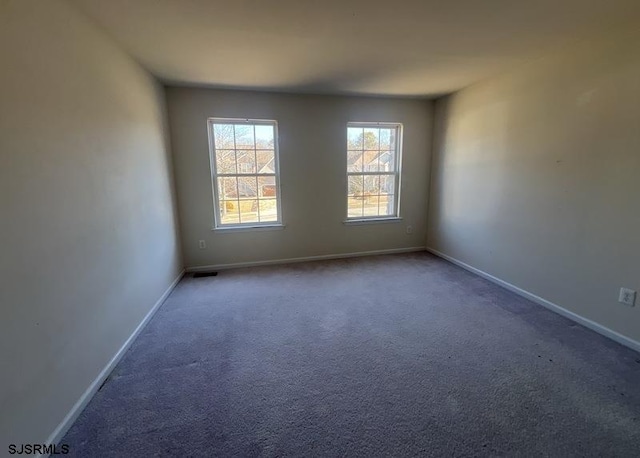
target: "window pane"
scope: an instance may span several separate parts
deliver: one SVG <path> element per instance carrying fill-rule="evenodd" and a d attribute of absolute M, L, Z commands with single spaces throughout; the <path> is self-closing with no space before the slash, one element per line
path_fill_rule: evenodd
<path fill-rule="evenodd" d="M 213 128 L 214 136 L 214 142 L 216 150 L 225 149 L 232 149 L 235 147 L 234 142 L 234 128 L 232 124 L 214 124 Z"/>
<path fill-rule="evenodd" d="M 364 199 L 364 216 L 378 216 L 378 203 L 379 195 L 367 195 Z"/>
<path fill-rule="evenodd" d="M 386 150 L 388 151 L 382 150 L 384 151 L 380 151 L 379 158 L 379 171 L 384 172 L 395 171 L 395 150 Z"/>
<path fill-rule="evenodd" d="M 240 217 L 241 223 L 255 222 L 259 222 L 258 215 L 258 201 L 255 199 L 241 199 L 239 203 L 240 205 Z"/>
<path fill-rule="evenodd" d="M 255 173 L 255 150 L 242 150 L 236 152 L 238 167 L 238 173 Z"/>
<path fill-rule="evenodd" d="M 394 195 L 381 195 L 379 202 L 379 216 L 390 216 L 395 214 L 395 208 Z"/>
<path fill-rule="evenodd" d="M 255 125 L 255 141 L 257 149 L 274 149 L 274 130 L 273 126 L 269 125 Z"/>
<path fill-rule="evenodd" d="M 364 128 L 364 150 L 379 150 L 379 137 L 378 139 L 379 132 L 379 128 Z"/>
<path fill-rule="evenodd" d="M 275 176 L 270 176 L 268 177 L 258 177 L 258 194 L 259 198 L 273 198 L 277 197 L 277 188 L 276 183 Z"/>
<path fill-rule="evenodd" d="M 361 128 L 348 127 L 347 132 L 348 139 L 348 143 L 347 150 L 363 150 L 363 129 Z"/>
<path fill-rule="evenodd" d="M 218 179 L 218 193 L 219 199 L 224 200 L 230 200 L 238 198 L 237 186 L 237 182 L 235 177 L 225 177 Z"/>
<path fill-rule="evenodd" d="M 244 177 L 240 176 L 238 179 L 238 192 L 240 198 L 253 198 L 257 197 L 257 184 L 256 177 Z"/>
<path fill-rule="evenodd" d="M 253 125 L 247 125 L 244 124 L 240 125 L 235 125 L 235 149 L 253 149 L 255 145 L 254 138 L 254 129 Z"/>
<path fill-rule="evenodd" d="M 389 129 L 381 128 L 379 136 L 380 142 L 380 149 L 384 150 L 388 150 L 395 149 L 395 143 L 394 145 L 395 136 L 391 134 L 396 130 L 394 129 Z"/>
<path fill-rule="evenodd" d="M 363 195 L 363 191 L 364 177 L 361 175 L 354 175 L 348 177 L 348 195 L 358 197 Z"/>
<path fill-rule="evenodd" d="M 277 211 L 277 199 L 260 199 L 259 202 L 260 218 L 260 222 L 273 222 L 278 220 Z"/>
<path fill-rule="evenodd" d="M 363 199 L 360 197 L 348 197 L 348 217 L 352 218 L 363 217 Z"/>
<path fill-rule="evenodd" d="M 380 194 L 395 194 L 395 175 L 380 175 Z"/>
<path fill-rule="evenodd" d="M 275 151 L 256 151 L 257 163 L 257 173 L 266 173 L 273 174 L 276 172 L 275 159 Z"/>
<path fill-rule="evenodd" d="M 364 193 L 367 195 L 378 195 L 380 192 L 380 176 L 376 175 L 368 175 L 364 177 Z"/>
<path fill-rule="evenodd" d="M 216 168 L 218 174 L 236 174 L 236 155 L 234 150 L 216 150 Z"/>
<path fill-rule="evenodd" d="M 378 151 L 372 167 L 373 168 L 375 172 L 385 171 L 385 167 L 383 163 L 384 158 L 382 157 L 383 153 L 383 152 Z"/>
<path fill-rule="evenodd" d="M 229 201 L 221 200 L 219 205 L 220 211 L 220 222 L 223 224 L 236 224 L 240 222 L 239 218 L 238 201 L 234 200 Z"/>
<path fill-rule="evenodd" d="M 347 168 L 348 172 L 359 172 L 363 170 L 362 166 L 363 162 L 363 151 L 348 151 L 347 156 Z"/>
<path fill-rule="evenodd" d="M 378 156 L 379 154 L 377 150 L 367 150 L 362 153 L 362 161 L 363 165 L 362 170 L 366 172 L 378 172 Z"/>
<path fill-rule="evenodd" d="M 387 151 L 381 151 L 379 157 L 379 172 L 386 172 L 395 171 L 395 151 L 391 150 Z"/>

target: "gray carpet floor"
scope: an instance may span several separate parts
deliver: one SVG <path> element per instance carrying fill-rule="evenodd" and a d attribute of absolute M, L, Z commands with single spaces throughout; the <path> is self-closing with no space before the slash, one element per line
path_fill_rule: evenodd
<path fill-rule="evenodd" d="M 222 271 L 217 277 L 183 279 L 64 438 L 72 456 L 329 456 L 630 456 L 640 456 L 640 355 L 462 269 L 426 253 L 419 253 Z"/>

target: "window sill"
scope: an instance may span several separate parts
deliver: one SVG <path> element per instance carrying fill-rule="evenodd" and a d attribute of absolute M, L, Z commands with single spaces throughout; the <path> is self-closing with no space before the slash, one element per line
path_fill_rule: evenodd
<path fill-rule="evenodd" d="M 390 217 L 388 218 L 372 218 L 354 219 L 350 219 L 343 221 L 343 224 L 348 225 L 361 225 L 383 223 L 396 223 L 402 221 L 403 218 L 399 217 Z"/>
<path fill-rule="evenodd" d="M 258 231 L 266 231 L 281 230 L 285 228 L 285 225 L 281 224 L 270 224 L 268 225 L 262 225 L 248 226 L 250 225 L 235 226 L 213 227 L 212 230 L 218 232 L 235 232 Z"/>

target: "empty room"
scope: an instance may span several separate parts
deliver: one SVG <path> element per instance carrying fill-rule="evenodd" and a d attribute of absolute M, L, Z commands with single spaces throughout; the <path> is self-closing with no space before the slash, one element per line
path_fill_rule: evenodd
<path fill-rule="evenodd" d="M 640 457 L 640 20 L 638 0 L 402 0 L 394 3 L 371 0 L 0 0 L 0 456 L 165 457 L 406 457 Z"/>

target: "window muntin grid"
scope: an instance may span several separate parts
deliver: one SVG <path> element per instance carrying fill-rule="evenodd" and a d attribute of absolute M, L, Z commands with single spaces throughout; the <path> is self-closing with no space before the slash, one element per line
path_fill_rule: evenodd
<path fill-rule="evenodd" d="M 348 123 L 347 128 L 347 220 L 394 218 L 399 216 L 399 202 L 402 126 L 397 123 Z"/>
<path fill-rule="evenodd" d="M 212 118 L 208 121 L 214 202 L 215 228 L 239 227 L 281 224 L 281 215 L 277 131 L 277 122 L 268 120 L 245 120 Z"/>

